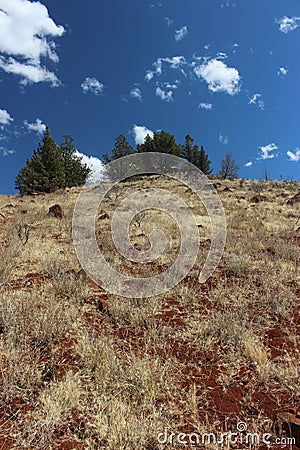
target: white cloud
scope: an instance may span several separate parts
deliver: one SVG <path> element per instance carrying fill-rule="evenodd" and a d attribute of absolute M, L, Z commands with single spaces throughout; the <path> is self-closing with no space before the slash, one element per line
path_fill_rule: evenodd
<path fill-rule="evenodd" d="M 97 158 L 93 156 L 88 156 L 76 150 L 75 155 L 82 158 L 82 163 L 86 164 L 91 170 L 91 174 L 90 174 L 86 184 L 92 184 L 102 180 L 104 176 L 105 170 L 105 166 L 100 159 Z"/>
<path fill-rule="evenodd" d="M 258 109 L 264 110 L 265 106 L 265 104 L 263 100 L 261 99 L 262 95 L 259 93 L 255 93 L 249 101 L 249 105 L 253 104 L 258 106 L 260 108 Z"/>
<path fill-rule="evenodd" d="M 209 90 L 213 92 L 225 92 L 230 95 L 236 95 L 240 90 L 240 82 L 241 78 L 237 69 L 228 67 L 224 62 L 217 59 L 212 59 L 202 64 L 194 69 L 195 74 L 200 78 L 201 77 L 207 82 Z"/>
<path fill-rule="evenodd" d="M 283 17 L 275 20 L 275 23 L 279 24 L 279 30 L 284 33 L 286 34 L 289 32 L 294 30 L 300 26 L 300 17 L 295 17 L 295 16 L 290 18 L 286 16 Z"/>
<path fill-rule="evenodd" d="M 288 69 L 285 67 L 280 67 L 277 72 L 277 75 L 281 77 L 285 77 L 288 73 Z"/>
<path fill-rule="evenodd" d="M 159 87 L 157 87 L 155 93 L 156 91 L 156 95 L 163 101 L 169 102 L 173 101 L 173 92 L 172 90 L 166 91 L 162 89 Z"/>
<path fill-rule="evenodd" d="M 104 84 L 94 77 L 86 77 L 82 84 L 81 85 L 82 90 L 85 94 L 89 92 L 93 94 L 98 95 L 102 93 L 104 88 Z"/>
<path fill-rule="evenodd" d="M 273 159 L 275 156 L 275 154 L 271 152 L 273 152 L 278 149 L 278 146 L 276 144 L 272 143 L 271 144 L 267 144 L 269 145 L 259 147 L 260 151 L 260 157 L 257 158 L 258 160 L 263 159 L 261 160 L 269 159 Z"/>
<path fill-rule="evenodd" d="M 202 102 L 198 105 L 198 109 L 199 108 L 203 109 L 207 111 L 211 111 L 213 108 L 213 104 L 209 103 Z"/>
<path fill-rule="evenodd" d="M 253 162 L 251 161 L 248 162 L 243 165 L 246 167 L 251 167 L 253 164 Z"/>
<path fill-rule="evenodd" d="M 142 95 L 141 90 L 137 87 L 133 88 L 130 92 L 130 96 L 139 100 L 142 101 Z"/>
<path fill-rule="evenodd" d="M 2 146 L 0 146 L 0 152 L 3 157 L 6 157 L 7 156 L 15 153 L 15 150 L 11 149 L 8 149 Z"/>
<path fill-rule="evenodd" d="M 288 157 L 289 155 L 290 160 L 296 162 L 300 161 L 300 148 L 297 148 L 294 152 L 288 151 L 287 152 Z"/>
<path fill-rule="evenodd" d="M 178 30 L 175 31 L 175 35 L 174 37 L 177 42 L 183 39 L 184 39 L 184 37 L 188 34 L 188 30 L 187 26 L 184 26 L 182 27 Z"/>
<path fill-rule="evenodd" d="M 58 26 L 49 16 L 47 8 L 39 2 L 32 2 L 28 0 L 0 0 L 0 51 L 2 54 L 0 67 L 8 73 L 12 73 L 21 76 L 24 84 L 40 82 L 50 82 L 54 87 L 60 84 L 55 74 L 49 71 L 41 65 L 41 58 L 46 58 L 55 63 L 59 61 L 55 43 L 49 39 L 62 36 L 65 31 L 63 26 Z"/>
<path fill-rule="evenodd" d="M 33 131 L 37 133 L 38 134 L 42 134 L 44 133 L 46 129 L 46 125 L 42 123 L 42 121 L 38 118 L 37 118 L 35 123 L 30 123 L 26 120 L 25 119 L 24 124 L 29 131 Z"/>
<path fill-rule="evenodd" d="M 6 125 L 10 124 L 14 120 L 7 111 L 8 110 L 4 110 L 0 109 L 0 125 Z"/>
<path fill-rule="evenodd" d="M 135 138 L 135 143 L 138 144 L 143 144 L 146 137 L 149 134 L 151 138 L 152 138 L 154 134 L 153 131 L 143 126 L 134 125 L 133 127 L 133 131 Z"/>
<path fill-rule="evenodd" d="M 205 50 L 208 50 L 210 48 L 211 44 L 206 44 L 204 47 Z"/>
<path fill-rule="evenodd" d="M 175 56 L 173 57 L 169 57 L 159 58 L 153 63 L 154 69 L 152 70 L 148 70 L 146 73 L 145 78 L 147 81 L 151 81 L 153 79 L 155 75 L 159 76 L 162 74 L 163 70 L 163 63 L 167 63 L 171 69 L 180 69 L 184 74 L 182 67 L 182 66 L 186 64 L 186 59 L 182 56 Z"/>
<path fill-rule="evenodd" d="M 165 19 L 167 23 L 168 28 L 169 27 L 175 22 L 173 20 L 166 16 Z"/>
<path fill-rule="evenodd" d="M 54 72 L 49 72 L 46 68 L 39 65 L 30 64 L 19 62 L 15 59 L 11 57 L 6 59 L 0 56 L 0 68 L 7 73 L 9 73 L 21 76 L 22 78 L 21 84 L 25 86 L 32 83 L 49 82 L 52 86 L 56 87 L 61 85 L 61 83 L 57 77 Z"/>
<path fill-rule="evenodd" d="M 227 145 L 229 141 L 228 137 L 221 132 L 219 134 L 219 140 L 222 144 Z"/>

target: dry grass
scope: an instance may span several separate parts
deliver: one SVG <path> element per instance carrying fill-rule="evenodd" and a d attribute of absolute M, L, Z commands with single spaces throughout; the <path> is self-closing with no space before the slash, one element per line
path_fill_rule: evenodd
<path fill-rule="evenodd" d="M 299 205 L 287 205 L 285 201 L 300 189 L 296 182 L 254 182 L 247 180 L 222 180 L 217 188 L 225 208 L 228 228 L 226 248 L 218 269 L 206 283 L 199 285 L 198 275 L 209 249 L 210 221 L 203 205 L 185 185 L 159 177 L 127 181 L 108 195 L 98 209 L 109 214 L 97 218 L 97 236 L 108 262 L 123 273 L 135 273 L 138 277 L 153 275 L 176 259 L 180 242 L 177 225 L 169 215 L 161 211 L 148 211 L 135 217 L 128 230 L 131 243 L 139 250 L 149 250 L 149 234 L 157 228 L 163 230 L 167 239 L 166 252 L 153 264 L 136 265 L 117 253 L 109 232 L 112 212 L 131 194 L 137 191 L 150 196 L 152 188 L 167 189 L 184 201 L 195 216 L 199 229 L 201 248 L 190 275 L 166 294 L 141 300 L 119 297 L 105 293 L 87 278 L 77 275 L 80 267 L 73 247 L 71 229 L 73 208 L 80 189 L 71 189 L 61 193 L 24 197 L 0 196 L 0 209 L 7 217 L 0 224 L 0 448 L 59 449 L 157 450 L 166 446 L 158 443 L 157 434 L 166 428 L 175 432 L 200 433 L 234 429 L 238 417 L 247 423 L 247 429 L 258 433 L 269 432 L 275 412 L 280 408 L 298 405 L 300 388 L 299 343 L 300 324 L 299 319 Z M 62 205 L 65 215 L 62 220 L 47 217 L 48 208 L 56 202 Z M 176 203 L 161 196 L 160 201 L 172 211 Z M 263 195 L 268 199 L 257 204 L 250 201 L 254 195 Z M 191 448 L 177 443 L 171 448 Z"/>

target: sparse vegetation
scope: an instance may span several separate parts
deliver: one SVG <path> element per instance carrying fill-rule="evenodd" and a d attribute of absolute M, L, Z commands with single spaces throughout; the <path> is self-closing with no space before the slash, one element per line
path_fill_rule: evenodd
<path fill-rule="evenodd" d="M 160 296 L 147 299 L 129 299 L 106 293 L 80 271 L 71 237 L 72 215 L 79 188 L 72 188 L 66 193 L 41 193 L 35 196 L 0 196 L 0 210 L 6 213 L 0 233 L 0 448 L 35 449 L 63 449 L 156 450 L 166 447 L 158 442 L 157 435 L 166 429 L 178 433 L 198 433 L 224 431 L 237 424 L 237 418 L 246 422 L 248 431 L 271 433 L 271 425 L 277 411 L 289 407 L 299 408 L 300 374 L 299 358 L 300 344 L 299 294 L 300 290 L 299 204 L 288 204 L 287 200 L 299 191 L 299 183 L 263 181 L 263 188 L 268 200 L 257 203 L 251 202 L 254 192 L 258 194 L 258 182 L 222 179 L 218 188 L 227 216 L 227 243 L 223 257 L 215 273 L 203 284 L 198 283 L 199 272 L 210 248 L 210 220 L 203 206 L 187 188 L 174 180 L 150 176 L 141 179 L 126 181 L 104 198 L 99 210 L 108 214 L 96 221 L 96 236 L 106 258 L 119 272 L 143 276 L 164 271 L 176 257 L 180 240 L 178 228 L 171 218 L 161 211 L 148 210 L 137 215 L 129 227 L 130 240 L 136 249 L 147 250 L 149 246 L 149 234 L 157 228 L 164 230 L 168 243 L 165 252 L 157 261 L 140 266 L 118 254 L 109 235 L 109 225 L 113 211 L 126 196 L 137 190 L 153 187 L 170 190 L 186 201 L 198 224 L 201 243 L 198 256 L 190 273 L 175 287 Z M 64 219 L 47 216 L 49 206 L 60 204 L 64 212 Z M 173 448 L 187 448 L 175 443 Z"/>

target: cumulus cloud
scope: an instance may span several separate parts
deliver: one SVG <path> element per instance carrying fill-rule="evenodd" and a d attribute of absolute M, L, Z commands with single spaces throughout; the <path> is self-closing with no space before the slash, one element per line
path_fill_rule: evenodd
<path fill-rule="evenodd" d="M 262 95 L 259 93 L 255 93 L 250 99 L 248 104 L 250 105 L 253 104 L 258 106 L 260 108 L 258 109 L 264 110 L 265 106 L 265 104 L 263 100 L 261 99 Z"/>
<path fill-rule="evenodd" d="M 246 167 L 251 167 L 253 164 L 253 162 L 251 161 L 248 162 L 243 165 Z"/>
<path fill-rule="evenodd" d="M 155 91 L 157 96 L 163 101 L 169 102 L 173 101 L 173 91 L 171 90 L 167 91 L 162 89 L 158 86 Z"/>
<path fill-rule="evenodd" d="M 101 94 L 102 93 L 104 88 L 104 84 L 94 77 L 86 77 L 81 86 L 83 93 L 91 93 L 97 95 Z"/>
<path fill-rule="evenodd" d="M 86 184 L 91 184 L 96 183 L 103 180 L 105 172 L 105 166 L 100 159 L 97 158 L 93 156 L 88 156 L 76 150 L 75 155 L 82 158 L 82 163 L 86 164 L 91 170 L 91 172 L 88 179 Z"/>
<path fill-rule="evenodd" d="M 276 144 L 272 143 L 271 144 L 267 144 L 269 145 L 259 147 L 260 151 L 260 155 L 257 159 L 261 159 L 263 160 L 268 159 L 272 159 L 276 156 L 275 155 L 273 152 L 278 149 L 278 146 Z"/>
<path fill-rule="evenodd" d="M 141 90 L 137 87 L 133 88 L 130 92 L 130 96 L 133 98 L 135 98 L 141 101 L 142 101 L 142 95 Z"/>
<path fill-rule="evenodd" d="M 4 110 L 0 109 L 0 125 L 6 125 L 10 124 L 14 120 L 7 111 L 8 110 Z"/>
<path fill-rule="evenodd" d="M 289 17 L 285 16 L 283 17 L 275 20 L 275 23 L 279 24 L 279 30 L 282 32 L 286 34 L 289 32 L 294 30 L 300 26 L 300 17 Z"/>
<path fill-rule="evenodd" d="M 208 61 L 194 68 L 195 73 L 200 79 L 200 77 L 204 79 L 208 85 L 208 89 L 213 92 L 224 92 L 230 95 L 236 95 L 240 90 L 240 84 L 241 78 L 237 69 L 229 67 L 222 61 L 216 58 Z"/>
<path fill-rule="evenodd" d="M 287 154 L 291 161 L 296 162 L 300 161 L 300 150 L 298 147 L 294 152 L 288 151 L 287 150 Z"/>
<path fill-rule="evenodd" d="M 202 102 L 198 105 L 198 109 L 199 108 L 203 109 L 207 111 L 211 111 L 213 108 L 213 104 L 209 103 Z"/>
<path fill-rule="evenodd" d="M 277 75 L 283 78 L 284 77 L 288 74 L 288 69 L 285 67 L 280 67 L 277 72 Z"/>
<path fill-rule="evenodd" d="M 143 144 L 146 137 L 149 133 L 151 139 L 154 135 L 153 131 L 149 129 L 144 126 L 134 125 L 133 128 L 133 132 L 135 139 L 135 141 L 136 145 L 141 144 Z"/>
<path fill-rule="evenodd" d="M 21 76 L 23 80 L 23 84 L 43 82 L 48 82 L 55 86 L 60 84 L 55 74 L 51 72 L 41 65 L 41 58 L 49 59 L 56 64 L 59 60 L 56 50 L 56 44 L 50 39 L 62 36 L 65 31 L 62 25 L 56 25 L 54 21 L 50 18 L 46 6 L 39 2 L 34 2 L 27 0 L 0 0 L 0 51 L 2 54 L 0 64 L 0 68 L 8 73 L 12 73 Z"/>
<path fill-rule="evenodd" d="M 184 37 L 188 34 L 188 30 L 187 26 L 184 26 L 182 27 L 178 30 L 175 31 L 175 35 L 174 37 L 177 42 L 183 39 L 184 39 Z"/>
<path fill-rule="evenodd" d="M 30 131 L 33 131 L 37 133 L 38 134 L 42 134 L 44 133 L 46 129 L 46 125 L 42 123 L 42 122 L 38 117 L 34 123 L 29 123 L 26 119 L 24 122 L 25 127 Z"/>

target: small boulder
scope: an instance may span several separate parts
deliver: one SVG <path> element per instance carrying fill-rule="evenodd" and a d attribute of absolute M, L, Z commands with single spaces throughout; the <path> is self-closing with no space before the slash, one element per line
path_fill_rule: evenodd
<path fill-rule="evenodd" d="M 299 192 L 289 199 L 288 199 L 286 203 L 288 204 L 286 205 L 293 205 L 297 203 L 300 203 L 300 190 Z"/>
<path fill-rule="evenodd" d="M 258 203 L 264 201 L 268 201 L 267 197 L 266 197 L 262 195 L 256 195 L 252 197 L 250 201 L 253 203 Z"/>
<path fill-rule="evenodd" d="M 98 219 L 101 220 L 109 219 L 109 217 L 108 213 L 102 210 L 101 210 L 98 216 Z"/>
<path fill-rule="evenodd" d="M 50 217 L 60 218 L 60 219 L 64 217 L 63 209 L 62 208 L 59 204 L 56 204 L 50 207 L 47 215 Z"/>

